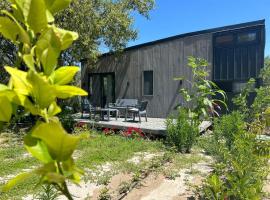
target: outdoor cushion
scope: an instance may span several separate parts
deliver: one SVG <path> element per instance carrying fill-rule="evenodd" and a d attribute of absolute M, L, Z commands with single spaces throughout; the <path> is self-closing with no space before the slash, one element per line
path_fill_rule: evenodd
<path fill-rule="evenodd" d="M 116 106 L 126 107 L 130 106 L 131 107 L 137 106 L 138 104 L 138 100 L 136 99 L 117 99 L 116 102 Z"/>

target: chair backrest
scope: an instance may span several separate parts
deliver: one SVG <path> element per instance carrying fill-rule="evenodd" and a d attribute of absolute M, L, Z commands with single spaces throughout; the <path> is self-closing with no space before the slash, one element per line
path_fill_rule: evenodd
<path fill-rule="evenodd" d="M 86 98 L 82 98 L 81 104 L 82 110 L 90 110 L 91 109 L 91 105 L 88 99 Z"/>
<path fill-rule="evenodd" d="M 148 103 L 148 101 L 141 101 L 139 107 L 139 111 L 145 111 L 147 107 Z"/>
<path fill-rule="evenodd" d="M 138 105 L 138 100 L 136 99 L 117 99 L 116 102 L 116 106 L 125 107 L 129 106 L 134 107 Z"/>

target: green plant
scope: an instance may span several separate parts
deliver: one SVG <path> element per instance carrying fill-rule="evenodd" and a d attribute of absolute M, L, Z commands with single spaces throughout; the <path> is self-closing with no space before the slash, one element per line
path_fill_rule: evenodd
<path fill-rule="evenodd" d="M 18 52 L 17 60 L 14 67 L 5 66 L 5 69 L 11 77 L 8 85 L 0 84 L 0 121 L 5 122 L 9 122 L 13 113 L 17 111 L 17 106 L 21 106 L 28 112 L 35 116 L 36 123 L 24 139 L 24 144 L 29 153 L 30 153 L 43 164 L 30 172 L 21 173 L 11 180 L 3 187 L 3 191 L 7 191 L 15 185 L 31 177 L 39 175 L 40 179 L 40 183 L 44 183 L 53 186 L 69 199 L 73 199 L 68 189 L 66 181 L 68 180 L 75 183 L 79 182 L 82 171 L 77 168 L 73 159 L 72 155 L 81 137 L 69 135 L 59 121 L 56 115 L 61 112 L 61 108 L 57 104 L 57 99 L 65 99 L 79 95 L 88 95 L 83 89 L 68 85 L 78 71 L 79 67 L 70 67 L 66 66 L 62 67 L 57 66 L 58 58 L 62 50 L 67 49 L 78 37 L 77 33 L 58 28 L 54 24 L 54 15 L 58 12 L 69 6 L 70 0 L 65 1 L 59 0 L 11 0 L 12 13 L 6 10 L 1 11 L 0 22 L 0 33 L 7 39 L 11 41 L 17 46 Z"/>
<path fill-rule="evenodd" d="M 109 193 L 109 189 L 107 187 L 103 187 L 105 188 L 102 188 L 99 195 L 98 200 L 110 200 L 111 199 L 111 195 Z"/>
<path fill-rule="evenodd" d="M 74 130 L 76 122 L 73 116 L 72 117 L 73 112 L 67 109 L 62 109 L 62 112 L 58 114 L 59 119 L 62 124 L 62 125 L 64 128 L 68 133 L 72 133 Z"/>
<path fill-rule="evenodd" d="M 57 200 L 57 199 L 59 196 L 59 194 L 57 190 L 55 190 L 55 188 L 51 185 L 43 185 L 42 187 L 42 191 L 40 192 L 36 195 L 34 197 L 35 200 Z"/>
<path fill-rule="evenodd" d="M 232 99 L 233 103 L 235 104 L 238 111 L 247 119 L 250 117 L 250 105 L 248 103 L 248 99 L 251 93 L 255 91 L 255 83 L 256 85 L 255 79 L 251 78 L 246 84 L 244 88 L 243 88 L 239 94 Z"/>
<path fill-rule="evenodd" d="M 240 131 L 238 130 L 243 130 L 245 124 L 242 115 L 238 112 L 233 111 L 231 114 L 225 115 L 220 118 L 215 120 L 214 124 L 215 129 L 214 130 L 214 136 L 215 138 L 219 143 L 224 141 L 228 149 L 231 150 L 232 147 L 235 139 L 235 135 Z"/>
<path fill-rule="evenodd" d="M 256 95 L 256 96 L 253 103 L 251 107 L 252 111 L 252 117 L 260 117 L 263 112 L 270 106 L 270 82 L 269 78 L 270 74 L 270 61 L 268 56 L 265 61 L 265 65 L 262 69 L 260 73 L 260 76 L 262 83 L 260 87 L 255 89 Z"/>
<path fill-rule="evenodd" d="M 217 148 L 214 155 L 218 158 L 214 173 L 207 178 L 205 183 L 202 188 L 202 198 L 207 199 L 261 199 L 262 195 L 262 189 L 264 181 L 268 173 L 268 159 L 264 154 L 257 152 L 259 145 L 262 149 L 257 139 L 257 135 L 247 129 L 247 125 L 242 115 L 237 112 L 235 112 L 227 116 L 223 116 L 219 121 L 214 124 L 214 140 L 208 145 L 215 145 Z"/>
<path fill-rule="evenodd" d="M 185 103 L 178 109 L 178 113 L 176 119 L 172 118 L 167 119 L 167 139 L 168 143 L 176 147 L 178 151 L 188 153 L 196 139 L 199 135 L 199 131 L 198 127 L 201 121 L 206 120 L 219 115 L 218 111 L 221 109 L 221 106 L 225 106 L 227 108 L 225 101 L 226 97 L 225 92 L 219 89 L 215 83 L 209 80 L 208 81 L 209 74 L 207 71 L 208 64 L 206 60 L 200 58 L 188 57 L 188 65 L 191 69 L 192 73 L 192 80 L 186 80 L 190 85 L 190 89 L 182 88 L 180 91 L 180 93 L 183 97 Z M 175 78 L 175 80 L 183 80 L 183 78 Z M 217 96 L 221 96 L 218 99 Z"/>
<path fill-rule="evenodd" d="M 187 153 L 190 152 L 192 146 L 195 141 L 195 140 L 199 133 L 198 126 L 198 121 L 190 119 L 189 114 L 187 110 L 183 108 L 179 108 L 178 110 L 178 114 L 177 119 L 167 119 L 166 126 L 167 124 L 167 137 L 166 139 L 168 143 L 169 144 L 173 146 L 179 151 L 183 153 Z"/>
<path fill-rule="evenodd" d="M 226 98 L 226 95 L 224 91 L 219 89 L 217 85 L 213 82 L 209 80 L 209 74 L 207 70 L 208 62 L 204 59 L 200 58 L 188 57 L 188 67 L 190 67 L 192 72 L 192 80 L 186 80 L 189 85 L 189 89 L 183 88 L 180 90 L 180 94 L 184 97 L 185 103 L 183 106 L 189 109 L 189 115 L 193 118 L 200 120 L 205 120 L 211 117 L 215 116 L 219 116 L 218 112 L 221 108 L 221 106 L 227 107 L 225 102 Z M 175 78 L 175 80 L 185 80 L 180 77 L 179 78 Z"/>
<path fill-rule="evenodd" d="M 125 182 L 123 182 L 119 185 L 119 189 L 118 190 L 119 194 L 123 194 L 128 192 L 130 189 L 132 182 L 131 183 L 129 182 L 123 181 Z"/>

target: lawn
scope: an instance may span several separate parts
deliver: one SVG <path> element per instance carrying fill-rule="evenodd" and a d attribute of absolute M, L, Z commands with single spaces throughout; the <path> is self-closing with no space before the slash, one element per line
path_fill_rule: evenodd
<path fill-rule="evenodd" d="M 130 180 L 137 180 L 151 172 L 161 174 L 170 179 L 174 179 L 178 177 L 179 170 L 183 168 L 189 168 L 195 163 L 205 160 L 202 156 L 198 154 L 198 149 L 194 151 L 194 154 L 186 155 L 173 152 L 175 151 L 168 150 L 162 141 L 158 141 L 139 139 L 131 139 L 116 135 L 107 136 L 99 133 L 87 131 L 89 137 L 81 141 L 74 155 L 77 165 L 86 171 L 82 181 L 97 183 L 95 184 L 105 186 L 109 185 L 112 178 L 119 175 L 119 174 L 126 173 L 130 174 Z M 21 142 L 17 143 L 10 142 L 0 148 L 0 156 L 2 163 L 1 162 L 0 180 L 7 179 L 23 170 L 26 170 L 39 164 L 35 160 L 27 154 Z M 35 187 L 38 182 L 38 177 L 28 180 L 20 184 L 7 193 L 1 194 L 0 198 L 1 200 L 12 199 L 20 199 L 30 194 L 36 194 L 41 190 L 41 186 Z M 109 170 L 104 170 L 104 166 L 109 166 Z M 127 184 L 125 181 L 123 184 Z"/>
<path fill-rule="evenodd" d="M 106 136 L 102 134 L 91 133 L 89 137 L 81 141 L 75 153 L 75 157 L 77 161 L 78 166 L 83 169 L 94 169 L 98 166 L 108 162 L 112 162 L 117 163 L 125 161 L 133 156 L 137 152 L 156 152 L 161 151 L 165 149 L 164 145 L 160 142 L 156 141 L 157 142 L 145 140 L 129 139 L 117 135 L 111 136 Z M 2 180 L 18 173 L 23 170 L 26 170 L 38 164 L 36 160 L 28 155 L 26 151 L 21 143 L 15 143 L 9 142 L 9 144 L 5 146 L 0 148 L 0 157 L 1 161 L 0 170 L 0 180 Z M 5 194 L 1 194 L 0 199 L 21 199 L 21 197 L 30 193 L 30 194 L 34 192 L 34 185 L 37 184 L 37 179 L 29 180 L 19 185 L 9 192 Z M 36 190 L 40 190 L 38 186 Z"/>

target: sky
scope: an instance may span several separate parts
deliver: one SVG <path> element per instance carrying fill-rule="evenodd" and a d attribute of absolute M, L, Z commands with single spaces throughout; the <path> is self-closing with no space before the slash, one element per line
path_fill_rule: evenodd
<path fill-rule="evenodd" d="M 128 46 L 139 44 L 180 34 L 185 33 L 219 27 L 264 19 L 266 20 L 266 42 L 265 55 L 270 55 L 270 0 L 156 0 L 155 8 L 150 13 L 150 19 L 148 20 L 139 15 L 135 15 L 135 22 L 134 26 L 139 32 L 137 40 L 129 42 Z"/>

